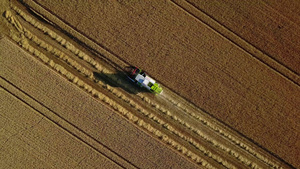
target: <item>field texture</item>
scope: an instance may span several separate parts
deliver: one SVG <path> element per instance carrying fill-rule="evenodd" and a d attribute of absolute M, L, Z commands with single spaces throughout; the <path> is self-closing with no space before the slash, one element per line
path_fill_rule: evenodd
<path fill-rule="evenodd" d="M 299 132 L 300 78 L 300 40 L 299 15 L 300 3 L 293 0 L 282 2 L 254 1 L 249 2 L 176 0 L 172 1 L 67 1 L 14 0 L 1 2 L 0 67 L 1 104 L 0 115 L 0 165 L 6 168 L 26 167 L 33 168 L 299 168 L 300 138 Z M 160 95 L 154 95 L 138 88 L 127 79 L 123 69 L 130 65 L 134 65 L 143 69 L 162 84 L 164 92 Z"/>

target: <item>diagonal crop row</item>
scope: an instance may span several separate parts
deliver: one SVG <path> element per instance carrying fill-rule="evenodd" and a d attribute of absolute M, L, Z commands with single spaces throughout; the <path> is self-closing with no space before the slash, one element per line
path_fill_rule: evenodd
<path fill-rule="evenodd" d="M 184 107 L 179 103 L 174 102 L 174 101 L 169 99 L 170 102 L 174 105 L 178 107 L 185 112 L 194 118 L 198 120 L 203 124 L 207 126 L 211 129 L 217 133 L 218 133 L 226 138 L 237 146 L 241 148 L 258 159 L 262 161 L 266 164 L 268 165 L 272 168 L 278 169 L 282 169 L 282 167 L 276 164 L 275 163 L 264 156 L 256 151 L 252 148 L 246 144 L 241 141 L 237 138 L 229 134 L 225 131 L 218 127 L 212 123 L 206 120 L 202 117 L 194 113 L 189 111 L 188 109 Z M 231 153 L 230 151 L 229 153 Z"/>
<path fill-rule="evenodd" d="M 210 138 L 203 134 L 200 130 L 196 129 L 187 123 L 177 117 L 169 111 L 152 102 L 150 99 L 139 93 L 137 95 L 144 101 L 159 111 L 167 115 L 173 119 L 186 127 L 214 146 L 226 152 L 234 157 L 246 165 L 252 168 L 259 168 L 256 163 L 248 160 L 237 152 Z M 90 64 L 98 70 L 105 73 L 113 73 L 108 70 L 102 67 L 93 59 L 83 52 L 76 48 L 76 47 L 66 40 L 49 29 L 37 22 L 29 16 L 23 13 L 22 11 L 15 7 L 12 8 L 26 21 L 46 34 L 76 55 Z M 181 107 L 180 104 L 176 103 L 172 100 L 169 99 L 169 101 L 182 110 L 196 119 L 201 121 L 202 123 L 228 139 L 236 145 L 272 167 L 275 168 L 280 168 L 275 164 L 263 156 L 259 154 L 248 146 L 217 127 L 196 114 L 189 111 L 185 108 Z M 119 84 L 124 85 L 119 79 L 116 78 L 111 80 L 113 80 Z M 109 86 L 105 86 L 110 90 L 116 90 Z M 92 78 L 92 73 L 85 75 Z M 62 54 L 57 54 L 63 58 Z M 76 64 L 74 68 L 78 67 Z M 128 102 L 128 99 L 125 101 Z M 85 70 L 82 71 L 85 72 Z M 119 92 L 114 92 L 117 93 Z"/>
<path fill-rule="evenodd" d="M 123 100 L 128 103 L 139 111 L 141 112 L 166 128 L 173 131 L 173 133 L 177 135 L 187 141 L 209 157 L 213 158 L 215 160 L 219 163 L 223 164 L 226 166 L 230 167 L 230 165 L 226 164 L 226 162 L 216 155 L 213 154 L 209 151 L 205 150 L 205 148 L 201 146 L 192 139 L 188 139 L 182 134 L 172 130 L 175 130 L 165 122 L 162 121 L 156 116 L 147 112 L 143 112 L 142 108 L 140 107 L 125 96 L 119 92 L 117 90 L 106 84 L 101 84 L 103 87 L 107 89 L 115 95 L 116 95 Z M 93 73 L 87 70 L 74 61 L 64 54 L 51 46 L 47 45 L 46 46 L 44 41 L 40 40 L 35 36 L 25 29 L 24 30 L 25 36 L 29 39 L 33 40 L 38 45 L 47 50 L 51 49 L 50 52 L 61 59 L 62 59 L 74 68 L 85 75 L 86 76 L 94 80 Z M 73 52 L 77 51 L 76 53 L 77 55 L 82 54 L 81 58 L 89 63 L 93 63 L 92 65 L 100 71 L 108 73 L 106 69 L 102 68 L 99 70 L 100 67 L 98 63 L 97 63 L 91 58 L 82 52 L 76 49 L 72 44 L 66 45 L 67 41 L 60 37 L 60 36 L 53 33 L 46 29 L 43 30 L 49 35 L 52 35 L 52 38 L 56 40 L 60 43 L 65 47 L 68 46 L 68 49 L 75 49 L 71 51 Z M 168 115 L 172 117 L 172 119 L 179 121 L 184 125 L 189 127 L 190 130 L 191 128 L 192 127 L 188 124 L 179 119 L 175 116 L 171 114 L 166 111 L 162 111 L 168 113 Z M 251 164 L 251 162 L 249 161 L 244 161 L 245 164 L 251 166 L 256 166 L 256 164 Z M 43 28 L 43 26 L 39 24 L 33 24 L 41 28 Z M 197 131 L 198 135 L 201 131 Z M 242 159 L 246 159 L 244 158 L 239 158 Z M 160 106 L 155 106 L 158 107 Z M 242 156 L 237 156 L 240 157 Z"/>
<path fill-rule="evenodd" d="M 69 72 L 62 66 L 56 63 L 45 55 L 31 46 L 25 39 L 23 39 L 19 41 L 16 41 L 21 47 L 25 49 L 32 54 L 37 57 L 43 62 L 59 73 L 78 86 L 94 96 L 108 105 L 132 122 L 152 133 L 163 141 L 167 144 L 170 145 L 178 151 L 180 152 L 191 159 L 199 164 L 208 168 L 214 168 L 204 160 L 203 160 L 198 156 L 181 145 L 156 129 L 149 124 L 145 122 L 141 119 L 131 113 L 120 105 L 115 102 L 108 97 L 98 91 L 94 89 L 83 81 L 77 78 L 76 76 Z"/>
<path fill-rule="evenodd" d="M 75 84 L 89 93 L 94 97 L 102 101 L 113 109 L 118 112 L 133 123 L 145 129 L 154 135 L 165 143 L 171 146 L 178 151 L 190 159 L 198 164 L 207 168 L 215 168 L 206 161 L 180 144 L 169 137 L 167 135 L 156 129 L 148 123 L 136 116 L 114 101 L 102 93 L 98 91 L 91 86 L 87 84 L 76 76 L 68 71 L 62 66 L 56 63 L 45 55 L 30 45 L 24 37 L 20 39 L 13 38 L 20 46 L 29 52 L 33 55 L 37 57 L 43 62 Z M 14 18 L 9 11 L 6 11 L 5 16 L 14 26 L 19 24 L 13 24 L 17 22 L 15 18 Z M 152 116 L 152 119 L 158 122 L 162 122 L 161 120 L 149 113 L 149 117 Z M 19 32 L 23 33 L 27 32 L 25 36 L 30 35 L 28 31 L 24 28 Z M 73 63 L 71 59 L 64 59 L 72 62 Z M 137 108 L 137 110 L 143 111 L 142 109 Z M 30 38 L 37 40 L 35 37 Z M 172 127 L 167 127 L 170 129 Z"/>
<path fill-rule="evenodd" d="M 153 114 L 146 111 L 137 104 L 129 99 L 127 97 L 117 90 L 108 85 L 102 83 L 101 85 L 109 91 L 116 95 L 121 99 L 130 104 L 130 106 L 134 108 L 138 111 L 140 112 L 147 117 L 153 120 L 184 140 L 187 141 L 200 151 L 205 155 L 211 158 L 228 168 L 234 168 L 234 166 L 233 166 L 223 159 L 217 155 L 213 154 L 191 138 L 185 136 L 181 133 L 176 130 L 171 126 L 170 125 Z M 73 67 L 78 71 L 88 77 L 92 78 L 92 80 L 95 80 L 91 71 L 89 71 L 81 66 L 75 61 L 70 58 L 66 55 L 58 50 L 47 44 L 43 41 L 39 39 L 34 35 L 31 34 L 27 29 L 23 28 L 24 35 L 29 39 L 36 43 L 38 45 L 46 50 L 51 49 L 49 52 L 50 52 L 54 55 L 63 60 L 68 64 Z M 88 59 L 86 60 L 91 61 L 93 60 L 86 57 L 83 57 L 83 59 Z M 106 70 L 107 69 L 101 69 L 102 72 Z M 93 64 L 96 65 L 98 64 Z"/>
<path fill-rule="evenodd" d="M 171 100 L 172 103 L 176 103 L 174 105 L 178 107 L 196 119 L 200 120 L 202 123 L 221 135 L 226 138 L 234 144 L 252 155 L 258 159 L 262 161 L 266 164 L 273 168 L 282 168 L 276 164 L 263 155 L 259 153 L 249 146 L 241 141 L 236 137 L 229 134 L 225 131 L 221 129 L 214 124 L 207 121 L 201 117 L 183 107 Z M 71 50 L 75 52 L 73 53 L 78 53 L 79 57 L 85 55 L 84 53 L 80 52 L 76 48 L 72 49 L 74 46 L 70 43 L 65 43 L 65 45 L 63 40 L 60 40 L 61 44 L 67 46 L 65 47 L 70 49 L 71 46 Z M 26 13 L 25 15 L 22 11 L 15 7 L 14 8 L 13 6 L 14 10 L 19 10 L 18 14 L 22 16 L 22 17 L 26 17 Z M 144 96 L 141 94 L 137 94 L 145 101 L 149 100 L 151 99 L 148 99 Z M 117 83 L 118 82 L 120 85 L 120 81 L 117 79 L 115 79 Z M 159 106 L 154 106 L 152 107 L 156 108 Z"/>

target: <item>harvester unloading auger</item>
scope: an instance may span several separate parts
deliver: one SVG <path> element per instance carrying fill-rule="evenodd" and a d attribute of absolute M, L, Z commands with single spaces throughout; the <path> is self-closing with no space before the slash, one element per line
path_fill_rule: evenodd
<path fill-rule="evenodd" d="M 151 92 L 156 94 L 160 94 L 162 93 L 162 89 L 158 83 L 152 78 L 142 70 L 136 67 L 130 66 L 132 67 L 127 67 L 126 70 L 128 74 L 128 78 L 132 81 L 137 84 L 141 87 L 145 88 Z"/>

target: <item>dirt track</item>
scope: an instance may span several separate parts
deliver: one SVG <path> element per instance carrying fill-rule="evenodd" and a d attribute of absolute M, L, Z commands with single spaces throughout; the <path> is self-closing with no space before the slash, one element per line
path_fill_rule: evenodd
<path fill-rule="evenodd" d="M 16 2 L 5 12 L 6 22 L 12 31 L 10 37 L 28 52 L 46 65 L 37 64 L 34 72 L 20 60 L 15 64 L 13 58 L 17 55 L 2 52 L 1 57 L 10 55 L 13 60 L 5 59 L 1 62 L 1 76 L 9 82 L 27 92 L 29 96 L 53 108 L 59 119 L 65 119 L 78 133 L 72 134 L 84 141 L 93 140 L 86 147 L 99 150 L 101 160 L 107 161 L 107 165 L 117 165 L 129 167 L 148 168 L 185 167 L 189 168 L 199 166 L 210 168 L 268 168 L 290 167 L 285 161 L 297 167 L 299 148 L 297 141 L 299 137 L 298 113 L 299 93 L 298 58 L 289 51 L 297 51 L 299 45 L 290 45 L 286 50 L 292 56 L 287 59 L 273 48 L 264 46 L 259 39 L 248 39 L 248 34 L 239 29 L 233 30 L 230 26 L 239 23 L 234 19 L 227 25 L 218 20 L 218 14 L 213 19 L 207 16 L 211 9 L 208 3 L 195 5 L 198 9 L 185 1 L 140 3 L 136 2 L 107 4 L 81 3 L 70 5 L 53 1 L 41 3 L 48 8 L 43 8 L 32 1 L 25 1 L 29 6 L 55 26 L 40 22 L 41 18 L 37 18 L 28 12 L 22 4 Z M 129 64 L 141 66 L 164 85 L 164 95 L 156 96 L 136 90 L 133 85 L 125 81 L 124 75 L 117 71 Z M 265 21 L 252 22 L 251 18 L 245 25 L 259 25 L 268 33 L 270 28 L 259 24 Z M 82 45 L 55 29 L 59 27 L 80 41 Z M 36 75 L 43 69 L 46 73 L 49 69 L 53 76 L 50 81 L 44 78 L 50 73 Z M 96 109 L 108 113 L 110 118 L 99 118 Z M 277 50 L 281 51 L 290 41 L 283 41 Z M 108 127 L 120 123 L 121 118 L 125 126 L 113 128 Z M 87 161 L 87 165 L 96 165 L 98 161 Z M 5 37 L 1 48 L 10 43 Z M 289 32 L 285 30 L 280 36 L 286 37 Z M 209 115 L 215 116 L 227 126 L 221 123 Z M 8 51 L 21 50 L 14 47 Z M 30 76 L 20 73 L 31 72 Z M 179 95 L 192 102 L 192 105 Z M 36 86 L 28 85 L 34 81 Z M 91 18 L 96 12 L 98 17 Z M 95 77 L 95 72 L 99 73 L 99 77 Z M 50 86 L 53 90 L 44 90 Z M 91 102 L 82 104 L 82 100 Z M 272 33 L 264 36 L 273 37 Z M 279 43 L 276 39 L 271 43 Z M 294 23 L 291 27 L 298 28 Z M 112 116 L 114 121 L 109 122 Z M 294 42 L 298 44 L 297 37 Z M 270 152 L 280 157 L 273 156 Z"/>

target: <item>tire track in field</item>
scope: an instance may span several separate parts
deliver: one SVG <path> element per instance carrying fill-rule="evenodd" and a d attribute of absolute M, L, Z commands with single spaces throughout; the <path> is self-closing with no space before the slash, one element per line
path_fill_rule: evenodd
<path fill-rule="evenodd" d="M 61 52 L 51 46 L 46 46 L 45 42 L 44 42 L 33 35 L 27 30 L 23 29 L 24 33 L 27 38 L 32 40 L 38 45 L 47 50 L 51 48 L 51 53 L 58 57 L 62 59 L 74 68 L 85 75 L 85 76 L 90 78 L 93 80 L 95 80 L 94 76 L 93 78 L 93 73 L 82 67 L 67 56 L 65 55 Z M 162 121 L 156 116 L 152 114 L 147 112 L 143 112 L 143 110 L 140 106 L 129 99 L 124 95 L 122 93 L 108 85 L 102 83 L 101 85 L 112 93 L 131 105 L 133 107 L 137 109 L 135 110 L 141 111 L 145 115 L 149 117 L 158 123 L 162 125 L 167 128 L 175 134 L 187 141 L 187 140 L 184 135 L 174 130 L 172 126 L 169 125 L 169 124 Z M 224 163 L 224 166 L 225 165 L 231 166 L 227 164 L 226 163 L 226 161 L 222 162 L 223 160 L 216 155 L 214 155 L 203 147 L 201 146 L 193 140 L 189 140 L 190 144 L 194 145 L 197 149 L 199 149 L 205 154 L 209 156 L 215 160 L 219 163 Z M 92 66 L 96 67 L 99 71 L 107 73 L 111 73 L 106 69 L 104 68 L 102 69 L 98 68 L 101 67 L 91 58 L 85 54 L 81 55 L 81 51 L 80 51 L 76 53 L 83 57 L 82 58 L 82 59 L 92 64 Z M 63 44 L 65 44 L 63 39 L 60 38 L 62 37 L 55 38 L 58 36 L 50 32 L 46 33 L 48 34 L 54 39 Z M 72 44 L 68 45 L 66 46 L 72 46 L 70 45 Z M 38 25 L 40 24 L 35 24 Z M 70 48 L 73 49 L 75 48 Z"/>
<path fill-rule="evenodd" d="M 115 102 L 108 97 L 102 93 L 94 89 L 76 76 L 68 71 L 63 67 L 47 57 L 47 56 L 30 45 L 27 40 L 23 38 L 19 39 L 12 37 L 19 45 L 30 53 L 35 56 L 47 65 L 72 82 L 89 93 L 94 97 L 102 101 L 120 114 L 128 120 L 142 128 L 151 133 L 168 145 L 172 146 L 171 147 L 198 164 L 207 168 L 214 168 L 213 166 L 196 154 L 192 152 L 165 134 L 158 130 L 148 123 L 134 115 L 126 109 L 119 104 Z M 156 122 L 162 125 L 169 130 L 174 134 L 182 138 L 187 138 L 182 134 L 166 123 L 153 114 L 146 111 L 130 100 L 129 99 L 129 103 L 133 107 L 139 112 L 143 113 L 147 117 Z M 88 76 L 93 74 L 87 70 L 71 59 L 66 55 L 52 47 L 49 47 L 54 51 L 54 55 L 58 56 L 73 67 L 76 65 L 78 70 L 82 73 Z M 25 36 L 29 39 L 33 39 L 36 43 L 47 48 L 41 40 L 34 36 L 27 30 L 21 27 L 23 29 L 19 29 L 21 34 Z M 213 154 L 203 148 L 206 153 L 205 156 L 209 155 L 213 159 L 222 164 L 228 168 L 235 168 L 224 160 Z M 4 16 L 17 28 L 19 28 L 19 24 L 17 20 L 7 11 Z M 117 93 L 115 89 L 109 86 L 105 85 L 108 91 Z M 195 144 L 196 148 L 201 146 L 197 143 Z M 82 58 L 89 59 L 84 57 Z M 122 96 L 119 97 L 122 98 Z"/>
<path fill-rule="evenodd" d="M 183 125 L 198 135 L 206 141 L 213 144 L 216 147 L 221 148 L 221 150 L 222 150 L 233 156 L 240 161 L 245 164 L 249 166 L 256 166 L 256 163 L 252 164 L 251 161 L 247 160 L 245 160 L 245 158 L 229 148 L 225 147 L 221 144 L 203 135 L 201 131 L 196 129 L 192 127 L 187 123 L 178 118 L 170 113 L 170 111 L 165 110 L 165 109 L 158 106 L 151 102 L 150 99 L 149 99 L 145 97 L 141 94 L 138 94 L 139 98 L 140 96 L 142 100 L 145 101 L 153 107 L 165 114 L 166 114 L 176 121 L 177 121 L 182 125 Z M 56 38 L 57 42 L 68 49 L 76 55 L 83 56 L 85 56 L 85 54 L 78 54 L 82 51 L 77 52 L 79 51 L 75 48 L 75 50 L 74 51 L 74 46 L 70 45 L 66 45 L 66 41 L 59 37 L 60 38 Z M 54 34 L 54 35 L 46 30 L 44 30 L 41 28 L 40 28 L 43 32 L 49 34 L 54 40 L 57 35 Z M 91 59 L 87 59 L 87 57 L 83 60 L 85 60 L 90 63 L 94 63 L 95 62 Z M 31 24 L 36 27 L 39 27 L 38 24 L 34 24 L 32 21 Z M 90 74 L 85 75 L 89 77 L 91 76 L 91 72 Z M 90 64 L 95 67 L 96 64 Z M 72 66 L 75 68 L 76 68 L 76 66 Z M 30 20 L 32 19 L 28 19 L 26 20 Z M 25 18 L 24 15 L 23 18 Z"/>
<path fill-rule="evenodd" d="M 34 110 L 39 113 L 42 117 L 47 119 L 48 120 L 52 123 L 68 133 L 73 137 L 78 139 L 81 142 L 94 150 L 117 165 L 123 168 L 131 167 L 134 168 L 138 168 L 138 167 L 128 161 L 113 151 L 87 133 L 82 130 L 71 123 L 66 119 L 60 116 L 42 103 L 37 100 L 33 98 L 29 95 L 3 77 L 1 75 L 0 78 L 0 86 L 6 91 L 26 105 L 27 105 Z M 116 155 L 119 159 L 114 159 L 117 157 L 112 157 L 104 152 L 103 152 L 99 149 L 108 149 L 104 151 L 109 151 Z M 120 163 L 120 159 L 124 160 Z M 127 163 L 128 164 L 124 164 L 124 161 Z"/>
<path fill-rule="evenodd" d="M 256 47 L 251 44 L 223 25 L 213 18 L 213 17 L 206 13 L 202 10 L 198 8 L 187 0 L 170 0 L 174 5 L 184 11 L 188 14 L 193 18 L 197 20 L 206 25 L 218 34 L 225 38 L 247 53 L 254 58 L 261 62 L 272 70 L 276 72 L 298 86 L 300 86 L 300 78 L 298 73 L 290 69 L 269 55 L 268 55 L 264 53 Z"/>
<path fill-rule="evenodd" d="M 236 159 L 241 162 L 247 166 L 251 166 L 251 168 L 260 168 L 256 163 L 249 160 L 244 156 L 241 155 L 237 152 L 227 147 L 220 143 L 205 135 L 199 130 L 193 127 L 186 122 L 182 120 L 172 113 L 164 108 L 154 103 L 148 98 L 139 93 L 138 96 L 145 102 L 150 105 L 155 109 L 168 116 L 172 119 L 176 121 L 199 136 L 204 140 L 211 144 L 216 148 L 218 148 L 232 156 Z M 17 13 L 21 15 L 25 20 L 48 35 L 53 39 L 76 55 L 81 58 L 87 62 L 93 67 L 95 67 L 98 71 L 108 73 L 112 73 L 105 69 L 100 67 L 98 63 L 97 63 L 91 58 L 58 35 L 49 30 L 45 28 L 40 24 L 25 15 L 18 9 L 14 9 Z M 86 76 L 94 80 L 93 73 L 88 71 L 80 66 L 78 63 L 75 63 L 62 53 L 58 51 L 52 47 L 46 46 L 45 42 L 41 41 L 42 40 L 37 40 L 37 37 L 33 36 L 26 30 L 24 29 L 25 35 L 28 39 L 33 39 L 38 45 L 47 50 L 51 49 L 51 53 L 58 57 L 62 59 L 70 65 Z M 198 144 L 195 140 L 191 140 L 185 139 L 183 134 L 175 133 L 177 135 L 187 141 L 198 149 L 206 155 L 211 157 L 219 163 L 225 163 L 217 155 L 212 154 L 203 147 Z M 108 85 L 102 84 L 101 85 L 111 91 L 112 93 L 138 109 L 143 109 L 138 107 L 138 105 L 131 101 L 123 95 L 117 90 Z M 168 128 L 170 124 L 160 122 L 154 114 L 153 120 Z M 124 85 L 125 84 L 115 79 L 111 79 L 120 85 Z M 211 124 L 207 122 L 206 124 Z M 129 88 L 128 86 L 125 87 Z"/>
<path fill-rule="evenodd" d="M 233 142 L 241 148 L 242 148 L 248 152 L 253 155 L 257 158 L 263 161 L 269 165 L 274 167 L 275 168 L 279 167 L 275 165 L 267 159 L 263 159 L 265 158 L 261 155 L 257 153 L 251 148 L 245 144 L 239 141 L 227 133 L 215 126 L 211 123 L 208 122 L 202 118 L 184 108 L 182 109 L 183 108 L 179 106 L 177 106 L 183 110 L 196 119 L 200 120 L 202 123 L 208 126 L 215 131 L 220 134 L 227 138 L 232 142 Z M 152 104 L 153 107 L 165 114 L 170 115 L 170 112 L 152 103 L 149 103 L 149 100 L 151 99 L 148 99 L 141 94 L 138 94 L 139 98 L 140 96 L 142 100 L 147 102 L 150 104 Z M 189 124 L 185 123 L 179 119 L 173 116 L 172 120 L 173 119 L 177 120 L 179 123 L 190 129 L 195 133 L 201 136 L 200 132 L 193 128 L 191 128 Z M 224 148 L 220 148 L 224 151 L 225 151 L 236 158 L 240 158 L 237 153 L 229 149 Z M 203 138 L 207 141 L 212 142 L 210 143 L 215 143 L 215 142 L 210 140 L 202 135 L 202 139 Z M 245 164 L 250 163 L 248 162 L 240 159 L 240 161 L 241 161 Z M 213 146 L 222 147 L 222 145 L 221 144 L 218 144 Z M 59 43 L 64 44 L 62 40 L 60 40 Z M 73 53 L 75 52 L 76 53 L 74 50 Z M 94 66 L 96 65 L 91 65 Z M 177 105 L 179 104 L 174 104 Z"/>
<path fill-rule="evenodd" d="M 258 60 L 264 64 L 272 70 L 278 73 L 290 81 L 298 86 L 300 85 L 300 78 L 297 72 L 295 72 L 283 65 L 279 62 L 268 55 L 262 52 L 257 48 L 248 42 L 237 35 L 229 29 L 217 21 L 211 16 L 195 6 L 187 0 L 170 0 L 174 5 L 184 11 L 193 18 L 206 25 L 218 34 L 225 38 L 246 52 L 251 56 Z M 219 133 L 230 139 L 235 144 L 239 146 L 258 158 L 268 164 L 273 168 L 277 168 L 280 166 L 265 158 L 260 154 L 256 154 L 254 150 L 250 147 L 248 147 L 242 143 L 241 143 L 234 138 L 225 136 L 223 131 L 214 127 L 216 132 L 222 131 Z M 287 163 L 283 159 L 279 159 L 285 163 Z"/>

